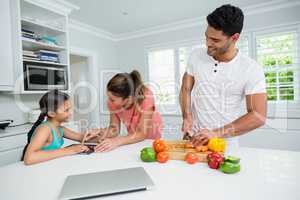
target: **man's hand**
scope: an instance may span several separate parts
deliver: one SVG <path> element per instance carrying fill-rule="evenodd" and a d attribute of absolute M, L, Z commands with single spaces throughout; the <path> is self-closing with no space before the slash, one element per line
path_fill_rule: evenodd
<path fill-rule="evenodd" d="M 217 135 L 210 130 L 206 129 L 202 129 L 202 130 L 194 135 L 191 140 L 192 144 L 196 147 L 196 146 L 207 145 L 208 142 L 210 138 L 216 137 Z"/>
<path fill-rule="evenodd" d="M 186 117 L 183 119 L 182 127 L 182 131 L 184 135 L 189 134 L 187 133 L 191 132 L 192 126 L 192 116 L 190 115 Z"/>

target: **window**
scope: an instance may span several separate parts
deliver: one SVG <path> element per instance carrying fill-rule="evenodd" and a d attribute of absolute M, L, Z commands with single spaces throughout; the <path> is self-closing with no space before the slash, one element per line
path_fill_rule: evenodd
<path fill-rule="evenodd" d="M 298 70 L 297 39 L 297 31 L 293 32 L 284 32 L 280 33 L 272 34 L 259 35 L 256 39 L 256 54 L 257 60 L 264 68 L 266 79 L 268 99 L 270 101 L 294 101 L 298 99 L 298 93 L 297 95 L 298 85 L 298 78 L 297 74 Z"/>
<path fill-rule="evenodd" d="M 149 80 L 155 95 L 156 102 L 160 105 L 166 106 L 178 104 L 178 99 L 182 78 L 184 73 L 186 69 L 188 60 L 191 53 L 195 48 L 203 47 L 204 48 L 206 47 L 204 38 L 198 43 L 194 42 L 189 45 L 177 45 L 177 47 L 166 49 L 152 50 L 148 52 L 148 64 Z M 242 53 L 249 54 L 249 46 L 248 37 L 241 37 L 239 44 L 238 42 L 238 47 Z"/>
<path fill-rule="evenodd" d="M 196 45 L 187 46 L 185 47 L 181 47 L 178 49 L 179 55 L 179 76 L 180 86 L 181 84 L 182 78 L 185 72 L 187 65 L 189 57 L 192 51 L 197 48 L 204 48 L 206 47 L 205 42 L 205 40 L 201 40 L 200 44 Z"/>
<path fill-rule="evenodd" d="M 161 50 L 149 52 L 148 55 L 149 77 L 150 82 L 149 85 L 153 87 L 155 97 L 158 104 L 175 104 L 176 102 L 176 98 L 175 94 L 176 94 L 174 85 L 175 83 L 175 58 L 174 60 L 175 54 L 174 49 L 164 49 L 166 50 Z"/>

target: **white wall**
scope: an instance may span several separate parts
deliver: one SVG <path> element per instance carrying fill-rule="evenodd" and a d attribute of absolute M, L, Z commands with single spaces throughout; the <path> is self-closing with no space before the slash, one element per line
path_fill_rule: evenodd
<path fill-rule="evenodd" d="M 206 24 L 202 26 L 189 28 L 179 30 L 160 33 L 139 38 L 121 41 L 117 44 L 119 65 L 126 71 L 130 71 L 134 68 L 140 70 L 146 80 L 147 77 L 147 66 L 145 60 L 145 50 L 147 47 L 159 44 L 165 44 L 189 40 L 199 40 L 204 37 L 204 32 L 206 28 Z M 281 120 L 279 119 L 273 123 L 282 123 L 287 120 L 288 126 L 295 130 L 282 130 L 280 131 L 268 128 L 264 129 L 260 129 L 240 137 L 240 142 L 241 146 L 256 147 L 296 150 L 300 151 L 300 147 L 299 143 L 300 139 L 300 135 L 297 130 L 300 123 L 300 119 Z M 244 32 L 263 29 L 268 27 L 295 22 L 300 22 L 300 16 L 299 14 L 300 6 L 289 8 L 252 15 L 245 17 L 245 21 Z M 166 129 L 167 137 L 176 138 L 180 137 L 181 117 L 177 116 L 164 115 L 163 118 Z"/>

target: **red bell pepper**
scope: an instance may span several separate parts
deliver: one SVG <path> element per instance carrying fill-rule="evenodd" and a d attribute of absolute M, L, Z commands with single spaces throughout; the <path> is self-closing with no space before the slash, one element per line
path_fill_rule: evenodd
<path fill-rule="evenodd" d="M 208 166 L 213 169 L 217 169 L 221 166 L 219 165 L 224 162 L 224 157 L 218 153 L 214 152 L 207 155 L 208 162 Z"/>

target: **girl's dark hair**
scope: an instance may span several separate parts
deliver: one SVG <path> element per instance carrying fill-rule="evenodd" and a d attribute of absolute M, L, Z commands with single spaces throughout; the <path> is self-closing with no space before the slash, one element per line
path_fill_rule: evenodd
<path fill-rule="evenodd" d="M 60 105 L 61 105 L 67 100 L 70 98 L 68 94 L 61 92 L 58 90 L 51 90 L 42 96 L 39 102 L 39 105 L 41 113 L 40 114 L 36 122 L 35 122 L 30 130 L 27 135 L 27 144 L 24 149 L 21 161 L 22 160 L 24 159 L 24 156 L 27 148 L 30 142 L 32 136 L 35 130 L 45 119 L 45 117 L 49 117 L 47 115 L 49 111 L 51 111 L 56 112 L 56 111 Z"/>
<path fill-rule="evenodd" d="M 134 70 L 130 73 L 119 73 L 114 76 L 108 83 L 107 86 L 107 90 L 111 92 L 112 94 L 116 96 L 121 97 L 124 99 L 130 97 L 128 96 L 133 96 L 135 97 L 138 104 L 142 104 L 141 103 L 145 98 L 144 92 L 145 86 L 143 82 L 140 73 L 136 70 Z"/>
<path fill-rule="evenodd" d="M 226 4 L 216 9 L 211 13 L 207 16 L 207 21 L 209 25 L 210 26 L 217 30 L 222 30 L 225 35 L 230 36 L 234 35 L 236 33 L 241 33 L 243 28 L 244 16 L 243 12 L 240 8 L 233 6 L 229 4 Z"/>

